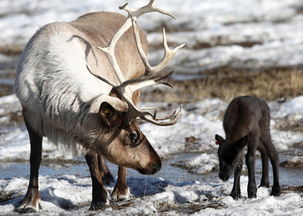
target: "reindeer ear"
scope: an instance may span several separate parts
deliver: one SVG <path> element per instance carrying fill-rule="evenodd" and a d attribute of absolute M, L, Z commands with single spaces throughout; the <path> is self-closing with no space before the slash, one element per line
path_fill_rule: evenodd
<path fill-rule="evenodd" d="M 215 136 L 216 144 L 219 145 L 223 142 L 224 142 L 224 138 L 217 134 Z"/>
<path fill-rule="evenodd" d="M 108 127 L 109 126 L 113 126 L 114 122 L 114 120 L 115 120 L 117 116 L 117 112 L 109 103 L 105 102 L 103 102 L 100 107 L 99 113 L 100 113 L 102 120 L 104 120 Z"/>

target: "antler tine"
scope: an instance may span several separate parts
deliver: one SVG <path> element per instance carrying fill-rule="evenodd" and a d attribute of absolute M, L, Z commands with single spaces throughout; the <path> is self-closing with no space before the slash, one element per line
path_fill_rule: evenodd
<path fill-rule="evenodd" d="M 151 76 L 149 76 L 143 75 L 139 77 L 134 79 L 128 80 L 117 86 L 114 88 L 120 89 L 118 90 L 122 93 L 126 92 L 125 91 L 126 86 L 127 88 L 131 89 L 131 92 L 135 92 L 135 91 L 145 87 L 157 84 L 162 84 L 168 86 L 172 88 L 174 86 L 169 82 L 168 77 L 174 72 L 172 71 L 168 72 L 168 71 L 165 72 L 154 74 Z"/>
<path fill-rule="evenodd" d="M 135 39 L 138 51 L 143 62 L 146 68 L 146 75 L 148 75 L 152 73 L 156 73 L 159 72 L 165 68 L 173 58 L 175 56 L 179 49 L 183 48 L 185 45 L 186 44 L 182 44 L 178 46 L 172 50 L 168 47 L 167 41 L 165 28 L 163 28 L 163 38 L 164 52 L 165 50 L 164 56 L 160 63 L 159 64 L 155 66 L 151 66 L 149 63 L 147 58 L 143 50 L 141 41 L 139 29 L 136 22 L 136 18 L 134 17 L 131 18 L 135 37 Z"/>
<path fill-rule="evenodd" d="M 176 18 L 170 13 L 160 9 L 153 6 L 154 0 L 150 0 L 148 4 L 147 5 L 136 10 L 133 10 L 129 8 L 127 3 L 122 6 L 118 7 L 122 10 L 124 10 L 128 12 L 129 16 L 127 20 L 115 34 L 107 47 L 98 47 L 98 49 L 106 53 L 113 68 L 116 74 L 118 79 L 121 83 L 125 80 L 123 76 L 123 74 L 116 60 L 115 55 L 115 47 L 118 41 L 123 34 L 131 27 L 132 23 L 132 18 L 130 17 L 135 17 L 137 18 L 146 13 L 153 12 L 158 12 L 169 16 L 173 18 Z"/>
<path fill-rule="evenodd" d="M 125 87 L 127 87 L 122 84 L 121 85 L 114 87 L 125 102 L 127 103 L 129 108 L 128 113 L 128 118 L 131 119 L 140 118 L 156 125 L 161 126 L 167 126 L 175 124 L 180 116 L 182 108 L 182 105 L 180 105 L 179 110 L 174 112 L 168 116 L 164 117 L 161 118 L 157 117 L 157 108 L 156 108 L 154 113 L 153 114 L 145 110 L 145 111 L 138 109 L 134 104 L 129 98 L 127 95 Z M 170 120 L 171 121 L 166 121 L 166 120 Z M 172 72 L 168 73 L 171 74 Z"/>
<path fill-rule="evenodd" d="M 110 85 L 113 87 L 114 87 L 116 86 L 104 78 L 96 74 L 91 71 L 88 65 L 86 65 L 87 70 L 94 76 L 100 80 L 101 80 Z"/>
<path fill-rule="evenodd" d="M 94 76 L 112 86 L 120 96 L 128 105 L 128 118 L 130 119 L 140 118 L 157 125 L 164 126 L 175 124 L 181 112 L 181 106 L 179 111 L 172 114 L 166 117 L 161 118 L 157 118 L 156 111 L 154 114 L 137 108 L 131 99 L 133 92 L 144 87 L 156 84 L 163 84 L 172 87 L 172 86 L 167 79 L 171 74 L 173 72 L 161 72 L 176 54 L 178 50 L 185 46 L 185 44 L 180 45 L 172 50 L 168 48 L 165 30 L 163 28 L 163 41 L 165 53 L 163 58 L 160 63 L 155 66 L 150 65 L 143 49 L 140 37 L 140 32 L 136 22 L 137 18 L 146 13 L 156 12 L 175 18 L 172 14 L 154 6 L 154 0 L 149 0 L 148 4 L 136 10 L 130 9 L 127 3 L 118 8 L 127 12 L 128 13 L 128 17 L 125 22 L 115 34 L 107 47 L 98 47 L 98 49 L 104 52 L 107 56 L 119 81 L 122 84 L 115 86 L 106 80 L 92 73 L 88 67 L 87 68 Z M 121 37 L 132 25 L 133 27 L 136 45 L 140 56 L 146 68 L 146 73 L 140 77 L 129 80 L 125 80 L 122 72 L 117 62 L 115 55 L 115 47 L 118 41 Z"/>
<path fill-rule="evenodd" d="M 181 104 L 178 111 L 175 111 L 170 115 L 166 117 L 160 118 L 156 118 L 156 116 L 152 116 L 152 119 L 145 116 L 141 119 L 143 119 L 149 122 L 159 126 L 168 126 L 172 125 L 176 123 L 181 114 L 182 109 L 182 105 Z M 171 120 L 169 121 L 164 121 L 166 120 Z"/>
<path fill-rule="evenodd" d="M 153 5 L 154 4 L 154 0 L 150 0 L 148 4 L 147 5 L 136 10 L 131 9 L 128 7 L 128 3 L 124 4 L 124 5 L 119 7 L 120 10 L 125 10 L 128 14 L 138 18 L 142 15 L 146 13 L 155 12 L 157 12 L 171 17 L 175 19 L 177 18 L 172 14 L 169 12 L 158 8 Z"/>
<path fill-rule="evenodd" d="M 167 42 L 166 33 L 165 28 L 163 28 L 163 42 L 164 48 L 165 53 L 163 58 L 160 63 L 152 68 L 152 70 L 155 74 L 156 73 L 164 69 L 174 57 L 178 51 L 180 49 L 184 47 L 185 45 L 186 44 L 182 44 L 173 49 L 174 50 L 169 49 Z"/>

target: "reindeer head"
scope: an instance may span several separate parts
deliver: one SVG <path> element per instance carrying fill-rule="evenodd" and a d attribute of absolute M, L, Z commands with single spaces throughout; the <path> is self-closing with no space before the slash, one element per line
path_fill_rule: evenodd
<path fill-rule="evenodd" d="M 103 142 L 101 153 L 111 161 L 116 164 L 136 169 L 144 174 L 152 174 L 159 170 L 161 166 L 161 162 L 159 157 L 137 125 L 136 119 L 141 119 L 159 126 L 168 126 L 176 123 L 181 111 L 181 105 L 179 110 L 172 113 L 171 115 L 159 118 L 156 110 L 152 113 L 145 109 L 141 109 L 136 106 L 133 100 L 133 94 L 142 88 L 157 84 L 162 84 L 172 86 L 167 80 L 172 72 L 161 72 L 176 54 L 178 50 L 184 46 L 184 43 L 172 50 L 169 49 L 166 39 L 165 31 L 163 28 L 163 40 L 165 51 L 164 57 L 160 63 L 155 66 L 151 66 L 148 61 L 146 55 L 143 50 L 141 42 L 139 29 L 136 22 L 137 18 L 146 13 L 153 12 L 157 12 L 174 17 L 169 13 L 164 11 L 153 6 L 154 0 L 150 0 L 147 5 L 137 10 L 131 10 L 127 4 L 119 8 L 128 13 L 128 17 L 123 25 L 116 33 L 111 40 L 108 47 L 98 48 L 106 54 L 120 82 L 120 85 L 114 85 L 109 81 L 93 73 L 87 65 L 88 71 L 96 77 L 101 80 L 112 86 L 112 90 L 108 96 L 106 102 L 101 103 L 100 110 L 101 119 L 108 129 L 108 133 L 102 136 Z M 138 52 L 145 67 L 145 73 L 139 77 L 129 80 L 125 80 L 115 56 L 115 48 L 117 43 L 120 38 L 131 26 L 133 28 L 134 36 Z"/>
<path fill-rule="evenodd" d="M 219 135 L 215 134 L 216 144 L 219 145 L 218 151 L 219 163 L 219 178 L 224 181 L 227 181 L 235 169 L 238 164 L 242 159 L 242 152 L 243 148 L 246 143 L 245 138 L 232 142 L 225 139 Z"/>

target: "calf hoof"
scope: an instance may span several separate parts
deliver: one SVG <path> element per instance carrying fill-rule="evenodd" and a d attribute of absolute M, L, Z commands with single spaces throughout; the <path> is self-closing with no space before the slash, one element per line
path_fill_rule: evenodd
<path fill-rule="evenodd" d="M 255 184 L 249 184 L 248 187 L 248 198 L 256 198 L 257 196 L 256 197 L 257 193 L 257 189 Z"/>
<path fill-rule="evenodd" d="M 230 194 L 231 197 L 235 200 L 241 199 L 241 195 L 239 194 Z"/>
<path fill-rule="evenodd" d="M 275 187 L 273 186 L 271 194 L 271 196 L 280 196 L 281 194 L 281 192 L 280 187 Z"/>
<path fill-rule="evenodd" d="M 106 202 L 102 202 L 100 201 L 96 202 L 92 202 L 90 207 L 89 210 L 92 211 L 102 210 L 103 209 L 109 207 L 109 201 L 107 200 Z"/>
<path fill-rule="evenodd" d="M 258 186 L 260 187 L 264 187 L 269 188 L 270 184 L 269 186 L 269 183 L 264 184 L 262 183 Z"/>
<path fill-rule="evenodd" d="M 256 192 L 254 191 L 250 192 L 248 192 L 248 198 L 256 198 L 257 196 L 256 197 Z"/>
<path fill-rule="evenodd" d="M 115 187 L 112 193 L 112 199 L 116 201 L 119 201 L 129 199 L 131 194 L 130 193 L 129 189 L 128 187 L 124 188 Z"/>
<path fill-rule="evenodd" d="M 107 185 L 111 185 L 110 184 L 115 182 L 114 178 L 110 172 L 109 172 L 105 174 L 102 178 L 103 183 Z"/>
<path fill-rule="evenodd" d="M 260 187 L 264 187 L 269 188 L 270 186 L 269 182 L 261 182 L 259 186 Z"/>
<path fill-rule="evenodd" d="M 237 200 L 241 198 L 241 194 L 239 193 L 233 193 L 233 192 L 229 195 L 235 200 Z"/>

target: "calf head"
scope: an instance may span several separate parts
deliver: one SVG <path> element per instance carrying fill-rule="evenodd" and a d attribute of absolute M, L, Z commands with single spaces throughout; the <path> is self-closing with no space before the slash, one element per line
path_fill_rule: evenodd
<path fill-rule="evenodd" d="M 238 164 L 242 159 L 242 150 L 246 143 L 246 137 L 236 141 L 229 141 L 225 139 L 219 135 L 216 134 L 215 136 L 216 144 L 220 146 L 219 147 L 217 152 L 219 159 L 219 178 L 224 181 L 227 181 L 231 175 L 234 171 Z"/>

